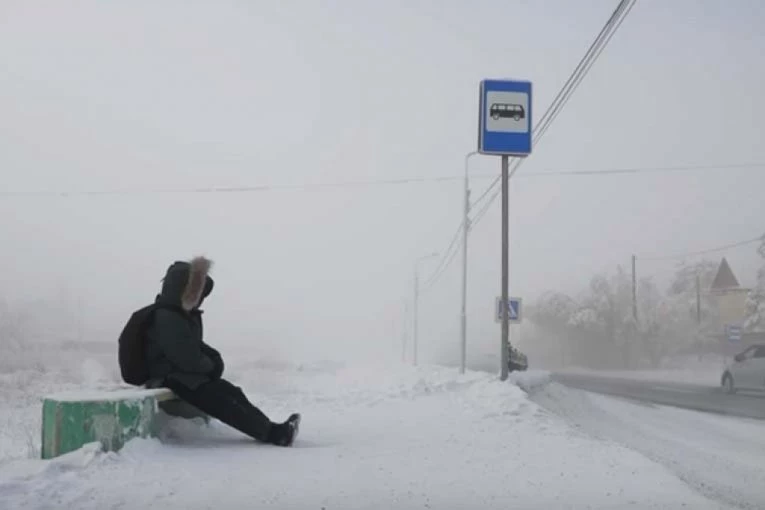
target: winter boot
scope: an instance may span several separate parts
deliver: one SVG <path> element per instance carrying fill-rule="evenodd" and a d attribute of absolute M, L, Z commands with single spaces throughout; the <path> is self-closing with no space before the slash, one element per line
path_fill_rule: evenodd
<path fill-rule="evenodd" d="M 272 425 L 269 433 L 268 442 L 274 445 L 288 447 L 292 446 L 298 434 L 301 417 L 300 413 L 294 413 L 283 423 Z"/>

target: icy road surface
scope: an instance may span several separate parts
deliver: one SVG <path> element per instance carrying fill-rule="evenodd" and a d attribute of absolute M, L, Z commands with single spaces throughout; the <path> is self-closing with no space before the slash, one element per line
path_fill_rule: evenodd
<path fill-rule="evenodd" d="M 668 382 L 606 376 L 598 374 L 576 373 L 555 373 L 552 379 L 568 387 L 596 393 L 626 398 L 657 404 L 728 415 L 765 420 L 765 393 L 739 391 L 735 394 L 727 394 L 720 385 L 704 385 L 693 383 Z"/>
<path fill-rule="evenodd" d="M 188 421 L 172 422 L 166 440 L 134 440 L 119 453 L 102 453 L 90 447 L 49 462 L 23 458 L 39 447 L 39 395 L 53 389 L 91 388 L 112 384 L 103 380 L 76 381 L 71 372 L 42 371 L 34 374 L 4 374 L 0 388 L 0 509 L 74 508 L 81 509 L 212 509 L 235 508 L 325 509 L 418 508 L 453 509 L 480 508 L 572 509 L 725 508 L 738 497 L 763 502 L 760 468 L 742 469 L 763 459 L 760 440 L 749 450 L 741 448 L 751 436 L 765 437 L 758 425 L 742 422 L 700 422 L 709 436 L 691 433 L 676 462 L 688 453 L 693 470 L 678 470 L 660 456 L 641 454 L 613 441 L 600 439 L 535 404 L 517 384 L 499 382 L 494 375 L 474 371 L 460 377 L 454 369 L 426 367 L 343 366 L 331 363 L 296 365 L 237 361 L 227 374 L 274 418 L 282 419 L 295 409 L 304 415 L 300 438 L 293 449 L 258 445 L 217 422 L 209 428 Z M 699 425 L 687 415 L 678 414 L 673 438 L 665 438 L 641 417 L 645 442 L 657 435 L 656 451 L 673 443 L 684 426 Z M 696 483 L 686 484 L 677 474 L 691 481 L 718 479 L 730 492 L 705 490 Z M 594 413 L 593 421 L 617 424 L 622 414 L 611 415 L 599 407 L 583 408 Z M 717 455 L 728 459 L 727 448 L 734 448 L 740 459 L 730 459 L 722 473 L 712 460 Z M 535 380 L 533 375 L 524 375 L 524 384 L 536 383 L 545 388 L 545 378 Z M 706 460 L 710 471 L 700 473 Z M 699 470 L 701 478 L 688 478 Z M 708 453 L 696 451 L 702 444 Z"/>
<path fill-rule="evenodd" d="M 601 395 L 552 383 L 530 388 L 531 399 L 593 436 L 629 447 L 664 466 L 696 490 L 711 499 L 735 508 L 754 509 L 765 509 L 765 421 L 714 414 Z M 762 399 L 750 396 L 753 407 L 761 405 Z M 688 393 L 689 398 L 696 394 Z"/>

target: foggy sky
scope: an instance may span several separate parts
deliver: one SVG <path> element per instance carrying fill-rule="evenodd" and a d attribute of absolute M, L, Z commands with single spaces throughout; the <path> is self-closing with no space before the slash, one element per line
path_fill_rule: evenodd
<path fill-rule="evenodd" d="M 84 303 L 86 330 L 91 338 L 112 342 L 130 311 L 153 299 L 167 265 L 202 252 L 215 260 L 216 291 L 206 305 L 209 340 L 273 350 L 399 352 L 403 299 L 411 299 L 413 260 L 435 250 L 444 250 L 462 217 L 462 185 L 459 181 L 325 190 L 278 190 L 241 193 L 157 193 L 162 190 L 461 175 L 464 154 L 475 149 L 479 81 L 484 78 L 521 78 L 534 82 L 534 110 L 541 116 L 618 2 L 614 1 L 461 1 L 130 2 L 0 2 L 0 182 L 1 191 L 71 191 L 132 190 L 136 193 L 66 197 L 46 195 L 0 196 L 1 282 L 6 300 L 67 296 Z M 628 264 L 632 255 L 665 255 L 739 241 L 765 232 L 762 169 L 632 176 L 532 177 L 540 171 L 765 162 L 761 128 L 765 112 L 764 35 L 765 4 L 758 2 L 640 0 L 561 115 L 511 182 L 511 293 L 530 299 L 551 288 L 575 292 L 596 272 Z M 471 234 L 469 330 L 473 343 L 496 341 L 491 307 L 499 290 L 499 202 Z M 459 336 L 459 257 L 441 281 L 422 297 L 420 330 L 425 354 L 456 348 Z M 743 284 L 752 284 L 759 262 L 752 246 L 724 253 Z M 674 262 L 639 262 L 639 275 L 667 279 Z M 479 156 L 471 161 L 471 173 L 483 175 L 499 172 L 499 159 Z M 483 178 L 472 181 L 474 199 L 491 181 Z"/>

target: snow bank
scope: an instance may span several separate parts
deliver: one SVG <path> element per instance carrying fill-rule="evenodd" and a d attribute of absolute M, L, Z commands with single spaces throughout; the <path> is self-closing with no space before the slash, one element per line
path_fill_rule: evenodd
<path fill-rule="evenodd" d="M 369 508 L 625 508 L 630 507 L 715 508 L 662 467 L 625 448 L 586 436 L 529 400 L 521 386 L 531 387 L 546 383 L 545 373 L 514 374 L 512 382 L 500 382 L 496 375 L 473 371 L 460 376 L 455 369 L 438 367 L 347 366 L 341 363 L 271 364 L 259 361 L 233 360 L 227 376 L 238 385 L 274 420 L 283 420 L 289 412 L 300 410 L 305 418 L 296 447 L 289 449 L 259 445 L 216 421 L 209 425 L 170 418 L 162 440 L 132 440 L 117 454 L 86 449 L 70 454 L 66 469 L 50 468 L 56 461 L 34 461 L 16 458 L 0 462 L 0 500 L 10 508 L 45 509 L 55 500 L 57 506 L 84 509 L 121 508 L 126 510 L 161 506 L 165 509 L 226 508 L 364 509 Z"/>
<path fill-rule="evenodd" d="M 121 387 L 118 375 L 114 345 L 86 344 L 79 345 L 67 344 L 64 349 L 51 344 L 41 345 L 30 344 L 25 356 L 13 358 L 17 361 L 26 361 L 14 366 L 8 364 L 0 367 L 0 462 L 9 459 L 38 458 L 40 453 L 41 410 L 42 398 L 47 395 L 67 391 L 80 391 L 84 388 L 95 390 L 111 390 Z"/>
<path fill-rule="evenodd" d="M 73 390 L 43 395 L 43 397 L 60 402 L 73 402 L 75 401 L 94 402 L 124 400 L 137 400 L 148 397 L 163 397 L 173 392 L 164 388 L 153 389 L 127 388 L 119 386 L 109 388 L 105 388 L 100 390 Z"/>
<path fill-rule="evenodd" d="M 509 374 L 508 380 L 517 385 L 525 391 L 530 392 L 545 386 L 551 382 L 551 375 L 549 371 L 533 370 L 524 372 L 513 372 Z"/>

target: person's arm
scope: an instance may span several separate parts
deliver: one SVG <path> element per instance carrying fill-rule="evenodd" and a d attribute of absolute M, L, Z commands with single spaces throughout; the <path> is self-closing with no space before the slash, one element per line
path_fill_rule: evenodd
<path fill-rule="evenodd" d="M 168 310 L 157 310 L 154 321 L 154 331 L 158 345 L 168 360 L 182 372 L 206 374 L 214 370 L 215 364 L 212 359 L 202 351 L 200 343 L 193 338 L 192 324 L 177 312 Z"/>
<path fill-rule="evenodd" d="M 225 367 L 221 354 L 217 350 L 205 343 L 202 343 L 202 352 L 206 355 L 213 361 L 214 365 L 214 369 L 211 374 L 211 378 L 215 379 L 219 379 L 222 375 Z"/>

